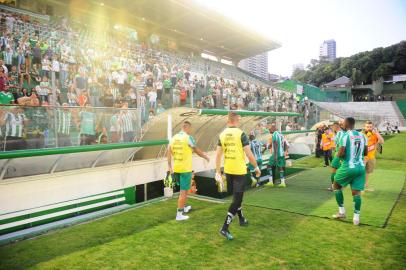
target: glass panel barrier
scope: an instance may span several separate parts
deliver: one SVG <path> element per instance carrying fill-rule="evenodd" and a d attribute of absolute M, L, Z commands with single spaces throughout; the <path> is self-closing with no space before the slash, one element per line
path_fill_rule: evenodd
<path fill-rule="evenodd" d="M 77 146 L 84 145 L 104 144 L 126 142 L 134 142 L 139 140 L 141 135 L 141 130 L 140 111 L 136 109 L 112 108 L 82 107 L 61 107 L 43 106 L 39 107 L 21 106 L 0 106 L 0 129 L 1 151 L 7 151 L 48 148 Z"/>

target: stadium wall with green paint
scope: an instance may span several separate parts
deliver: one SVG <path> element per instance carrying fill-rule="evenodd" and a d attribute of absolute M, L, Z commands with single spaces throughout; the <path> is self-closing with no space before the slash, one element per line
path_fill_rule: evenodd
<path fill-rule="evenodd" d="M 107 208 L 123 204 L 135 204 L 135 187 L 129 187 L 124 189 L 112 191 L 76 199 L 69 201 L 56 203 L 52 205 L 48 205 L 25 210 L 15 212 L 7 213 L 0 215 L 0 234 L 8 233 L 60 220 Z"/>

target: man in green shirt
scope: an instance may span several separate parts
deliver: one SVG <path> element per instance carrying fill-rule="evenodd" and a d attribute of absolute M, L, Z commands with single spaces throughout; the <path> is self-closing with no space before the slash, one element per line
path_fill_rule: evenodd
<path fill-rule="evenodd" d="M 9 91 L 5 90 L 0 92 L 0 104 L 2 105 L 6 105 L 13 104 L 15 100 L 13 94 L 8 92 Z"/>
<path fill-rule="evenodd" d="M 277 187 L 286 187 L 285 178 L 284 176 L 286 163 L 285 158 L 288 154 L 287 149 L 288 149 L 288 145 L 282 134 L 277 131 L 275 126 L 273 124 L 269 130 L 271 137 L 268 142 L 270 154 L 268 165 L 269 178 L 269 182 L 264 185 L 273 187 L 274 185 L 273 181 L 273 177 L 276 171 L 276 167 L 278 167 L 280 176 L 281 184 Z"/>
<path fill-rule="evenodd" d="M 343 159 L 342 163 L 335 175 L 333 186 L 336 199 L 340 211 L 332 217 L 340 220 L 346 218 L 342 188 L 348 185 L 351 186 L 354 204 L 354 208 L 353 225 L 359 225 L 360 221 L 361 196 L 360 194 L 363 189 L 364 191 L 366 171 L 365 173 L 364 156 L 367 156 L 367 140 L 364 134 L 354 130 L 355 123 L 355 119 L 351 117 L 345 119 L 344 123 L 344 127 L 347 131 L 343 136 L 341 140 L 339 151 L 337 155 L 338 157 Z"/>

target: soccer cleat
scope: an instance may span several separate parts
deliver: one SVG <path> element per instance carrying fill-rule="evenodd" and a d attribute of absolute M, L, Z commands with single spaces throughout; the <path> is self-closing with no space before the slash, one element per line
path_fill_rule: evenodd
<path fill-rule="evenodd" d="M 189 216 L 188 216 L 181 214 L 179 215 L 177 215 L 176 218 L 177 221 L 181 221 L 189 219 Z"/>
<path fill-rule="evenodd" d="M 248 220 L 244 218 L 242 221 L 240 218 L 239 222 L 240 226 L 241 226 L 245 227 L 249 225 L 249 224 Z"/>
<path fill-rule="evenodd" d="M 334 191 L 332 187 L 331 186 L 327 188 L 327 190 L 332 192 L 333 191 Z"/>
<path fill-rule="evenodd" d="M 265 186 L 270 187 L 274 187 L 274 183 L 273 182 L 269 182 L 265 184 Z"/>
<path fill-rule="evenodd" d="M 358 219 L 353 219 L 353 223 L 355 226 L 359 226 L 360 222 L 360 220 Z"/>
<path fill-rule="evenodd" d="M 283 188 L 287 187 L 286 186 L 286 183 L 282 183 L 278 185 L 278 187 Z"/>
<path fill-rule="evenodd" d="M 332 216 L 334 219 L 345 219 L 346 218 L 346 214 L 344 213 L 345 214 L 339 213 L 335 214 Z"/>
<path fill-rule="evenodd" d="M 189 205 L 187 206 L 185 206 L 183 212 L 185 213 L 189 213 L 191 211 L 192 207 Z"/>
<path fill-rule="evenodd" d="M 227 240 L 233 240 L 233 236 L 231 234 L 228 229 L 223 229 L 223 227 L 220 231 L 220 234 L 224 236 Z"/>

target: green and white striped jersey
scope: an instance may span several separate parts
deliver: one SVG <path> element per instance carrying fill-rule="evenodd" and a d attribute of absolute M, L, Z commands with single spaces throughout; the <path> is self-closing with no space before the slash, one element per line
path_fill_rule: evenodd
<path fill-rule="evenodd" d="M 335 141 L 336 151 L 338 151 L 340 147 L 342 138 L 345 133 L 345 131 L 341 130 L 336 133 L 334 141 Z"/>
<path fill-rule="evenodd" d="M 345 154 L 343 162 L 343 166 L 351 168 L 360 167 L 364 167 L 364 161 L 363 163 L 365 145 L 367 144 L 367 140 L 365 136 L 361 133 L 355 130 L 350 130 L 345 133 L 342 138 L 341 143 L 341 147 L 345 147 Z"/>
<path fill-rule="evenodd" d="M 272 155 L 274 155 L 274 154 L 278 157 L 284 157 L 284 145 L 285 141 L 283 135 L 280 133 L 276 131 L 272 134 Z"/>
<path fill-rule="evenodd" d="M 58 110 L 57 111 L 57 132 L 61 134 L 69 135 L 70 134 L 71 122 L 72 117 L 70 111 Z"/>
<path fill-rule="evenodd" d="M 26 115 L 18 113 L 16 116 L 14 113 L 9 112 L 5 114 L 5 135 L 15 137 L 22 138 L 23 136 L 24 124 L 25 116 Z"/>
<path fill-rule="evenodd" d="M 123 133 L 130 132 L 134 132 L 134 123 L 136 118 L 133 112 L 129 111 L 123 111 L 120 116 L 120 117 L 119 121 L 121 130 Z"/>

